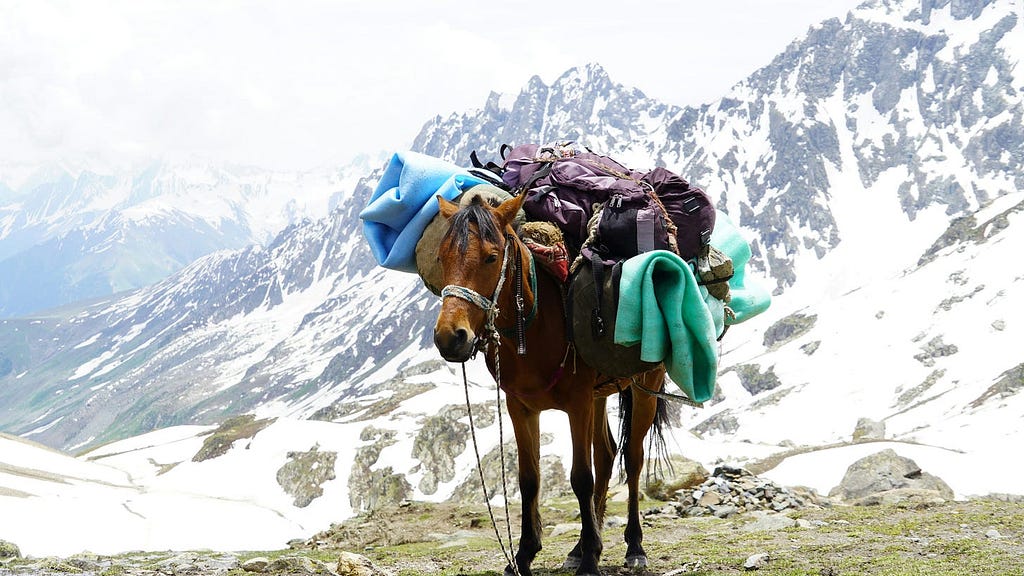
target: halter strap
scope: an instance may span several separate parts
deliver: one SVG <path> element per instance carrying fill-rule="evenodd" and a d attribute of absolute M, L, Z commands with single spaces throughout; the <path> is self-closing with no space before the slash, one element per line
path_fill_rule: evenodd
<path fill-rule="evenodd" d="M 497 305 L 497 300 L 504 283 L 510 255 L 510 243 L 507 238 L 503 256 L 502 263 L 497 284 L 493 295 L 490 299 L 469 288 L 452 284 L 445 286 L 441 292 L 442 299 L 449 296 L 461 298 L 475 305 L 483 310 L 485 314 L 484 336 L 492 338 L 497 346 L 499 336 L 495 325 L 495 321 L 499 313 L 499 309 Z"/>
<path fill-rule="evenodd" d="M 515 308 L 515 325 L 511 332 L 507 329 L 498 329 L 495 323 L 500 311 L 497 304 L 499 295 L 505 283 L 507 270 L 512 259 L 512 247 L 515 240 L 511 234 L 505 234 L 506 241 L 499 278 L 493 296 L 489 299 L 472 289 L 454 284 L 446 285 L 441 291 L 441 297 L 454 296 L 470 302 L 483 310 L 485 314 L 484 338 L 493 340 L 496 347 L 501 335 L 515 339 L 517 346 L 517 354 L 522 355 L 526 354 L 525 337 L 525 329 L 535 318 L 537 310 L 537 294 L 535 264 L 531 253 L 527 251 L 530 267 L 528 276 L 533 296 L 533 305 L 528 315 L 524 315 L 524 306 L 522 290 L 522 274 L 520 261 L 516 261 L 514 265 L 517 285 L 513 289 L 513 304 Z"/>

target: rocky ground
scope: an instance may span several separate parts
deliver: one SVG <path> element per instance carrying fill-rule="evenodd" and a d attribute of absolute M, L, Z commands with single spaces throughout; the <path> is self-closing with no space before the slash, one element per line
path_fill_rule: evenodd
<path fill-rule="evenodd" d="M 640 576 L 701 576 L 738 574 L 753 571 L 765 575 L 859 575 L 1000 576 L 1024 574 L 1024 504 L 982 499 L 938 504 L 810 507 L 783 513 L 754 511 L 721 518 L 711 515 L 688 517 L 666 512 L 663 504 L 645 516 L 645 544 L 651 562 L 646 570 L 632 572 L 620 567 L 626 549 L 621 540 L 622 505 L 614 504 L 605 531 L 605 550 L 602 569 L 607 576 L 633 574 Z M 478 576 L 499 574 L 504 563 L 485 509 L 411 502 L 406 506 L 381 511 L 346 522 L 306 542 L 296 542 L 284 550 L 239 553 L 193 552 L 134 553 L 112 556 L 81 555 L 68 558 L 10 558 L 0 561 L 0 574 L 128 576 L 285 574 L 394 575 L 435 574 Z M 559 566 L 578 535 L 570 501 L 561 501 L 544 506 L 546 524 L 545 545 L 534 566 L 537 576 L 560 574 Z"/>
<path fill-rule="evenodd" d="M 754 572 L 768 576 L 907 575 L 991 576 L 1024 575 L 1024 503 L 1013 497 L 995 497 L 955 502 L 919 492 L 903 492 L 900 498 L 877 498 L 851 505 L 803 490 L 779 487 L 742 471 L 721 468 L 700 483 L 677 491 L 671 501 L 644 500 L 645 546 L 651 560 L 647 569 L 632 572 L 620 567 L 626 549 L 622 539 L 625 509 L 622 487 L 614 490 L 609 503 L 602 570 L 608 576 L 707 576 Z M 0 574 L 35 575 L 81 574 L 100 576 L 215 575 L 238 576 L 252 574 L 389 575 L 437 574 L 479 576 L 499 574 L 505 564 L 488 513 L 483 506 L 408 502 L 348 520 L 305 541 L 294 541 L 276 551 L 236 552 L 142 552 L 111 556 L 80 555 L 68 558 L 24 558 L 11 546 L 0 545 Z M 579 534 L 574 502 L 570 497 L 546 502 L 542 510 L 545 527 L 545 545 L 534 566 L 537 576 L 561 574 L 561 562 Z M 513 527 L 519 526 L 513 510 Z M 494 513 L 503 519 L 503 508 Z"/>

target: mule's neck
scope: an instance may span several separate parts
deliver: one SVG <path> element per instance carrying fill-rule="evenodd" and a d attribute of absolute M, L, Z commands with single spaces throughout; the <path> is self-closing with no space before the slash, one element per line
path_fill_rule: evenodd
<path fill-rule="evenodd" d="M 515 343 L 522 353 L 525 343 L 525 332 L 537 313 L 537 284 L 532 253 L 510 228 L 505 234 L 509 249 L 509 261 L 504 284 L 501 289 L 497 301 L 499 311 L 495 324 L 501 335 Z"/>

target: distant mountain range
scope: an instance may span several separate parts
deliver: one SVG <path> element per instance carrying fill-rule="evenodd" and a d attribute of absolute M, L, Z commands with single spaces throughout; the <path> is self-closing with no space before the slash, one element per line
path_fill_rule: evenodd
<path fill-rule="evenodd" d="M 416 150 L 466 166 L 471 150 L 494 159 L 501 144 L 575 139 L 640 170 L 663 164 L 705 189 L 751 241 L 753 277 L 767 284 L 777 296 L 767 314 L 730 330 L 723 342 L 718 398 L 703 410 L 679 409 L 682 426 L 707 439 L 734 439 L 733 452 L 712 457 L 740 459 L 847 440 L 861 416 L 885 423 L 888 437 L 969 453 L 1024 440 L 1020 309 L 1024 309 L 1024 274 L 1016 254 L 1024 243 L 1024 44 L 1019 1 L 904 2 L 868 1 L 842 21 L 828 19 L 717 101 L 697 108 L 673 107 L 613 82 L 598 64 L 569 70 L 549 86 L 536 77 L 513 99 L 493 94 L 481 109 L 428 121 L 413 145 Z M 326 218 L 295 222 L 266 245 L 209 254 L 157 283 L 124 295 L 0 321 L 0 429 L 55 447 L 75 450 L 177 424 L 212 424 L 241 413 L 323 421 L 358 436 L 355 460 L 337 462 L 338 477 L 324 488 L 347 493 L 354 510 L 389 497 L 445 498 L 456 492 L 470 466 L 459 378 L 439 361 L 429 341 L 438 303 L 416 277 L 377 268 L 362 236 L 358 215 L 381 173 L 378 166 L 351 187 L 311 185 L 333 209 Z M 228 228 L 199 225 L 213 237 L 231 228 L 255 236 L 251 218 L 236 217 Z M 0 222 L 27 218 L 10 211 Z M 437 430 L 437 437 L 420 440 L 424 430 Z"/>
<path fill-rule="evenodd" d="M 17 188 L 0 184 L 0 317 L 21 316 L 57 306 L 140 288 L 167 277 L 200 257 L 221 250 L 239 250 L 255 243 L 266 244 L 283 228 L 306 219 L 318 220 L 326 216 L 343 190 L 351 190 L 359 176 L 369 170 L 366 160 L 340 170 L 289 174 L 238 167 L 217 167 L 201 163 L 155 163 L 143 169 L 97 172 L 90 169 L 54 166 L 41 168 L 16 181 Z"/>

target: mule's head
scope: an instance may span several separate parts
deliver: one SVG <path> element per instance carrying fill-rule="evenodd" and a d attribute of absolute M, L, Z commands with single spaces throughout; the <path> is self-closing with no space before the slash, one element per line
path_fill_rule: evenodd
<path fill-rule="evenodd" d="M 439 245 L 439 257 L 444 285 L 457 291 L 475 293 L 485 300 L 497 299 L 499 279 L 506 264 L 506 233 L 514 234 L 512 223 L 526 195 L 522 194 L 495 206 L 478 196 L 463 207 L 439 197 L 440 213 L 449 221 L 449 229 Z M 487 315 L 482 302 L 478 304 L 462 297 L 445 294 L 434 332 L 435 346 L 446 361 L 463 362 L 469 359 L 475 351 L 478 338 L 484 335 Z"/>

